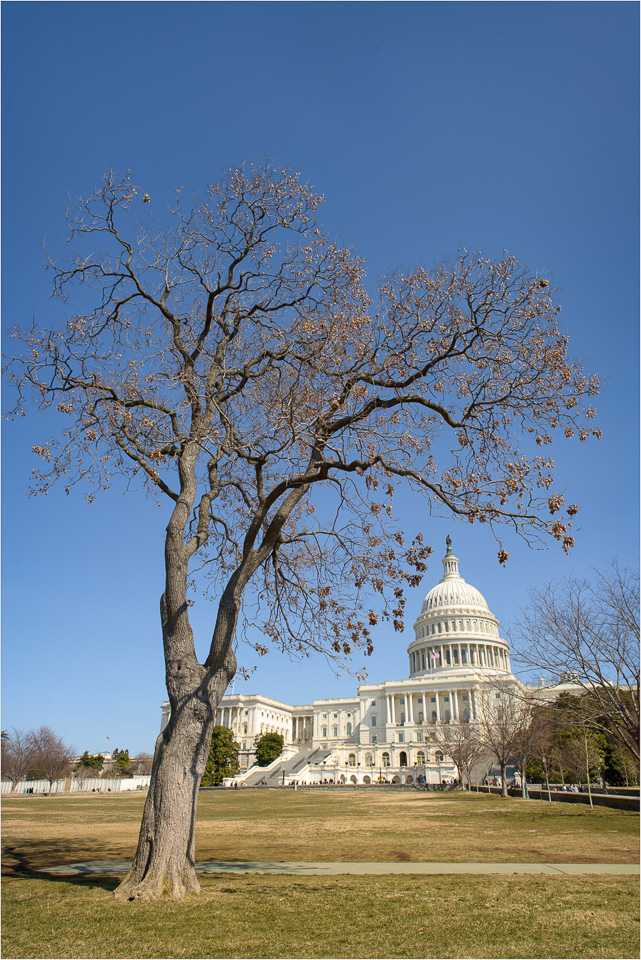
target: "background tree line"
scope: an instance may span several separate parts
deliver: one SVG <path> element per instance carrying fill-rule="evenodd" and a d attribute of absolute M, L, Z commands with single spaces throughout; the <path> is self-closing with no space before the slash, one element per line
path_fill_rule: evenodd
<path fill-rule="evenodd" d="M 150 774 L 152 759 L 150 754 L 142 752 L 130 759 L 128 750 L 115 749 L 108 761 L 102 754 L 90 754 L 86 750 L 77 760 L 75 750 L 46 725 L 27 731 L 15 729 L 1 731 L 1 755 L 2 779 L 10 781 L 14 790 L 21 780 L 47 780 L 50 786 L 56 781 L 69 776 L 80 779 L 101 776 L 132 776 L 138 774 Z"/>

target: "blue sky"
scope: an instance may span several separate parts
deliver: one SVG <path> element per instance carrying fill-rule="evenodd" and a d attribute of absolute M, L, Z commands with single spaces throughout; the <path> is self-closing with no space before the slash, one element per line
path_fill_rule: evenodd
<path fill-rule="evenodd" d="M 399 506 L 410 534 L 421 530 L 436 552 L 423 584 L 408 598 L 409 616 L 404 636 L 380 628 L 368 674 L 373 681 L 407 676 L 406 648 L 423 595 L 440 576 L 445 535 L 451 533 L 463 576 L 485 593 L 493 613 L 505 624 L 517 614 L 530 586 L 551 576 L 582 575 L 613 558 L 638 563 L 638 5 L 633 3 L 406 3 L 370 2 L 162 3 L 3 3 L 3 330 L 32 321 L 54 322 L 59 315 L 44 268 L 43 237 L 55 251 L 64 244 L 64 211 L 69 195 L 87 192 L 109 167 L 126 171 L 159 203 L 178 187 L 197 191 L 230 165 L 267 156 L 298 170 L 326 196 L 322 219 L 328 229 L 365 256 L 371 288 L 391 269 L 435 262 L 462 246 L 497 256 L 504 248 L 558 284 L 573 353 L 604 380 L 597 413 L 603 441 L 554 447 L 561 487 L 581 508 L 577 545 L 568 558 L 557 548 L 535 552 L 508 539 L 509 565 L 500 568 L 489 530 L 430 518 L 422 502 L 408 497 Z M 110 491 L 90 508 L 79 493 L 26 500 L 22 492 L 34 463 L 31 446 L 46 439 L 58 420 L 35 415 L 4 425 L 2 467 L 3 727 L 49 725 L 81 751 L 116 746 L 152 751 L 165 694 L 158 613 L 165 513 L 143 499 Z M 236 692 L 261 692 L 292 703 L 356 692 L 353 677 L 336 678 L 320 660 L 292 663 L 272 652 L 249 682 L 236 679 Z M 211 606 L 193 615 L 201 651 L 211 630 Z"/>

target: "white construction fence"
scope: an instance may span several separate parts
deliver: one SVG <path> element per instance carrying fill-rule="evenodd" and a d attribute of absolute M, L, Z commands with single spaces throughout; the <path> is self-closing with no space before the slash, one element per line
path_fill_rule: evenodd
<path fill-rule="evenodd" d="M 63 779 L 51 782 L 44 780 L 24 780 L 17 783 L 14 790 L 11 781 L 5 780 L 1 782 L 1 795 L 12 794 L 18 795 L 33 794 L 55 794 L 67 792 L 79 792 L 102 793 L 141 790 L 147 789 L 151 779 L 150 775 L 141 775 L 128 778 L 91 778 L 67 780 Z"/>

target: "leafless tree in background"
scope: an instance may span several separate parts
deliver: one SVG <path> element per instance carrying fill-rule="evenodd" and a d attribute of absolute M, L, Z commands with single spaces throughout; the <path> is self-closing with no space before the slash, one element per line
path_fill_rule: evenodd
<path fill-rule="evenodd" d="M 66 776 L 69 772 L 75 751 L 70 747 L 47 726 L 42 726 L 36 730 L 29 731 L 27 738 L 30 754 L 29 771 L 37 777 L 49 780 L 50 789 L 53 782 Z"/>
<path fill-rule="evenodd" d="M 31 765 L 32 751 L 30 734 L 14 728 L 10 734 L 7 730 L 2 732 L 1 745 L 2 753 L 1 757 L 2 779 L 12 781 L 12 791 L 16 789 L 17 783 L 26 778 Z"/>
<path fill-rule="evenodd" d="M 470 790 L 472 769 L 476 768 L 482 758 L 487 755 L 487 748 L 480 742 L 479 733 L 476 724 L 468 723 L 451 723 L 449 724 L 441 724 L 435 728 L 434 734 L 436 742 L 444 753 L 452 759 L 458 769 L 461 785 L 467 784 L 467 789 Z"/>
<path fill-rule="evenodd" d="M 500 768 L 501 778 L 502 796 L 507 797 L 506 767 L 511 762 L 519 762 L 524 739 L 530 723 L 531 708 L 527 699 L 513 681 L 494 680 L 492 684 L 481 688 L 478 695 L 478 741 L 496 761 Z"/>
<path fill-rule="evenodd" d="M 562 674 L 568 675 L 584 690 L 584 696 L 576 699 L 576 722 L 611 736 L 639 760 L 639 572 L 620 567 L 615 561 L 605 571 L 597 571 L 592 580 L 569 578 L 556 579 L 540 589 L 533 589 L 517 624 L 510 632 L 513 661 L 537 670 L 555 684 Z"/>

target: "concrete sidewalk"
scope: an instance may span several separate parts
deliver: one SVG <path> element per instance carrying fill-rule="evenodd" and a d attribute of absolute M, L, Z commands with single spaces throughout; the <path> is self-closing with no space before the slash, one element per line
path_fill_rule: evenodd
<path fill-rule="evenodd" d="M 309 875 L 314 876 L 415 874 L 426 875 L 487 875 L 532 874 L 563 875 L 595 874 L 602 875 L 639 875 L 639 864 L 543 863 L 431 863 L 409 862 L 273 862 L 214 861 L 196 863 L 196 873 L 213 874 L 247 874 Z M 96 860 L 42 869 L 36 872 L 59 875 L 90 875 L 125 874 L 132 864 L 128 861 L 105 861 Z"/>

